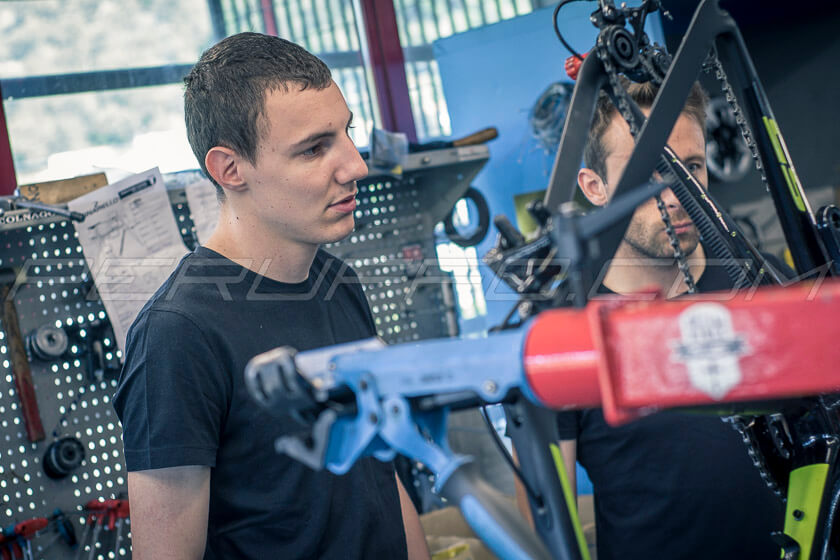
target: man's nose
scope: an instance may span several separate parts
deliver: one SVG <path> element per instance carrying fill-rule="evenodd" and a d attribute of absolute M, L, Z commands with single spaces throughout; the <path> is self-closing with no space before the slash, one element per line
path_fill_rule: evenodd
<path fill-rule="evenodd" d="M 661 198 L 665 204 L 667 208 L 674 209 L 681 208 L 681 204 L 673 192 L 670 188 L 665 188 L 661 193 Z"/>
<path fill-rule="evenodd" d="M 340 164 L 336 174 L 336 181 L 342 184 L 348 184 L 362 179 L 366 177 L 369 169 L 351 139 L 347 138 L 344 143 Z"/>

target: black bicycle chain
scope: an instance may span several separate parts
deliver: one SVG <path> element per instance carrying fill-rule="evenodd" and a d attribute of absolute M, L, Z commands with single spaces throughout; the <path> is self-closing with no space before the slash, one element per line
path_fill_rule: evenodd
<path fill-rule="evenodd" d="M 706 67 L 707 72 L 713 71 L 716 79 L 719 83 L 724 96 L 732 111 L 745 143 L 750 151 L 765 188 L 769 191 L 769 187 L 753 134 L 738 102 L 722 64 L 713 49 L 707 60 Z M 751 461 L 770 490 L 785 502 L 786 498 L 779 484 L 766 465 L 763 454 L 756 443 L 754 431 L 741 415 L 721 418 L 730 424 L 741 436 Z"/>
<path fill-rule="evenodd" d="M 786 502 L 786 496 L 773 475 L 771 474 L 764 461 L 764 456 L 760 449 L 755 439 L 755 435 L 751 422 L 748 426 L 743 416 L 734 415 L 734 416 L 721 417 L 721 420 L 729 424 L 739 433 L 746 448 L 749 457 L 762 478 L 769 489 L 781 499 L 783 503 Z"/>
<path fill-rule="evenodd" d="M 727 103 L 729 104 L 746 145 L 750 151 L 756 168 L 760 174 L 762 182 L 769 192 L 769 186 L 759 154 L 758 147 L 754 139 L 752 132 L 734 93 L 734 91 L 729 82 L 725 71 L 714 50 L 712 50 L 704 65 L 704 70 L 708 73 L 714 72 L 714 76 L 720 84 L 721 90 Z"/>
<path fill-rule="evenodd" d="M 654 196 L 658 208 L 660 212 L 660 216 L 664 224 L 664 228 L 668 236 L 674 255 L 675 260 L 686 284 L 688 293 L 693 294 L 697 293 L 696 285 L 688 264 L 684 253 L 681 248 L 679 240 L 673 228 L 667 208 L 660 195 L 658 194 Z"/>

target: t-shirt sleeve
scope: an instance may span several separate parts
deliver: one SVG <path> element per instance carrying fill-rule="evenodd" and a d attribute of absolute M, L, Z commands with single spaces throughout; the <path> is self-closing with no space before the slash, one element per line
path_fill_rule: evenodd
<path fill-rule="evenodd" d="M 559 440 L 576 440 L 580 431 L 580 411 L 569 411 L 567 412 L 561 412 L 557 413 L 557 424 Z"/>
<path fill-rule="evenodd" d="M 129 471 L 192 465 L 215 466 L 216 454 L 231 392 L 230 380 L 201 330 L 187 317 L 177 312 L 161 310 L 147 310 L 138 319 L 130 331 L 127 339 L 125 364 L 122 370 L 114 399 L 114 406 L 122 423 L 125 461 Z"/>

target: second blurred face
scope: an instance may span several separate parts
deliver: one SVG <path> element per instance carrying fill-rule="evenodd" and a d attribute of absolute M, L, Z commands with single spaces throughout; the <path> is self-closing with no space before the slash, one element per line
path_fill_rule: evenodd
<path fill-rule="evenodd" d="M 654 199 L 650 199 L 636 209 L 623 241 L 640 257 L 664 258 L 673 256 L 673 251 L 658 208 Z M 668 140 L 668 144 L 704 186 L 708 184 L 705 150 L 705 139 L 702 127 L 696 120 L 685 114 L 681 114 L 676 123 Z M 634 148 L 634 141 L 627 124 L 618 114 L 614 114 L 612 121 L 602 137 L 602 141 L 607 154 L 605 161 L 608 197 L 611 197 Z M 699 232 L 671 190 L 662 191 L 661 197 L 667 208 L 670 219 L 684 254 L 689 255 L 695 251 L 699 243 Z"/>

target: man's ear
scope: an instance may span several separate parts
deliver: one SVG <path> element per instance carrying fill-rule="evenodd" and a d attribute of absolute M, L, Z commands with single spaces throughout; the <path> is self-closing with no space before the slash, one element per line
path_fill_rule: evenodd
<path fill-rule="evenodd" d="M 588 168 L 580 168 L 578 175 L 578 184 L 582 192 L 591 203 L 598 206 L 603 206 L 608 202 L 609 198 L 607 191 L 606 185 L 599 175 L 594 171 Z"/>
<path fill-rule="evenodd" d="M 216 182 L 226 190 L 237 191 L 243 191 L 246 187 L 246 182 L 242 175 L 242 159 L 238 154 L 229 148 L 219 146 L 215 146 L 208 151 L 205 157 L 205 165 L 208 172 Z"/>

